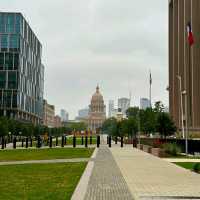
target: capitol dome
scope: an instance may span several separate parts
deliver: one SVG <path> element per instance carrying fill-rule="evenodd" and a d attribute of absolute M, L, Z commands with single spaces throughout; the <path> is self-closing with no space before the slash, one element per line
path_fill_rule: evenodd
<path fill-rule="evenodd" d="M 103 102 L 103 97 L 99 90 L 99 86 L 97 86 L 96 89 L 96 91 L 93 95 L 91 101 L 91 103 L 94 102 L 92 103 Z"/>

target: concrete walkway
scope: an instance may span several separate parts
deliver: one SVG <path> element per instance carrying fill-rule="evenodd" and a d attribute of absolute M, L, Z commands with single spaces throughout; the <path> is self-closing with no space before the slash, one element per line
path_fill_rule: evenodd
<path fill-rule="evenodd" d="M 89 158 L 75 158 L 71 159 L 59 159 L 43 160 L 36 160 L 20 161 L 12 161 L 0 162 L 0 166 L 5 165 L 13 165 L 28 164 L 35 164 L 39 163 L 43 164 L 48 163 L 67 163 L 82 162 L 87 162 L 91 159 Z"/>
<path fill-rule="evenodd" d="M 200 199 L 200 175 L 175 165 L 169 162 L 153 156 L 149 154 L 134 148 L 132 146 L 126 145 L 123 149 L 116 145 L 113 145 L 111 149 L 110 149 L 115 160 L 120 169 L 123 176 L 131 192 L 135 199 L 191 199 Z"/>

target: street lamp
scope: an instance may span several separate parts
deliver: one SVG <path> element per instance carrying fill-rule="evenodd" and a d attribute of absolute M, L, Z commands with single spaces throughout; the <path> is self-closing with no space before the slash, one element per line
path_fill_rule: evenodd
<path fill-rule="evenodd" d="M 180 88 L 179 86 L 180 91 L 180 95 L 181 105 L 181 117 L 182 131 L 182 136 L 184 139 L 185 134 L 184 127 L 184 123 L 183 108 L 183 101 L 182 97 L 183 93 L 182 88 L 182 81 L 181 76 L 177 75 L 177 77 L 179 81 L 179 84 Z"/>

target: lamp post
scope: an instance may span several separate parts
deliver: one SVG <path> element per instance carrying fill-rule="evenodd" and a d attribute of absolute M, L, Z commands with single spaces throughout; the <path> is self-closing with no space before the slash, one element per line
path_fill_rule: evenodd
<path fill-rule="evenodd" d="M 181 76 L 178 75 L 177 77 L 180 83 L 180 93 L 181 97 L 180 95 L 181 101 L 181 116 L 182 126 L 182 130 L 183 138 L 185 138 L 185 153 L 188 154 L 188 132 L 187 123 L 188 125 L 187 120 L 187 94 L 186 90 L 182 90 L 182 80 Z M 185 97 L 185 130 L 184 127 L 184 121 L 183 106 L 183 94 Z"/>
<path fill-rule="evenodd" d="M 182 135 L 183 139 L 185 135 L 184 125 L 184 121 L 183 110 L 183 104 L 182 93 L 183 95 L 182 90 L 182 81 L 181 76 L 177 75 L 177 77 L 179 81 L 179 89 L 180 93 L 181 107 L 181 119 L 182 131 Z"/>

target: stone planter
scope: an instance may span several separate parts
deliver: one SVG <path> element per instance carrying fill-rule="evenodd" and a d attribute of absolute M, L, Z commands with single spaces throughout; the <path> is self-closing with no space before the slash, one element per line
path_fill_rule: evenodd
<path fill-rule="evenodd" d="M 159 148 L 152 148 L 151 151 L 152 155 L 159 157 L 165 157 L 165 151 L 163 149 Z"/>
<path fill-rule="evenodd" d="M 148 153 L 152 153 L 151 152 L 152 147 L 147 145 L 143 145 L 143 151 Z"/>
<path fill-rule="evenodd" d="M 137 144 L 137 149 L 143 150 L 143 145 L 141 144 Z"/>

